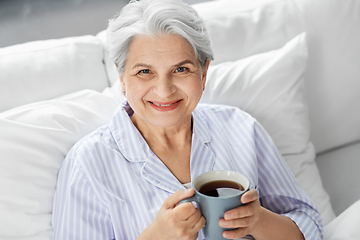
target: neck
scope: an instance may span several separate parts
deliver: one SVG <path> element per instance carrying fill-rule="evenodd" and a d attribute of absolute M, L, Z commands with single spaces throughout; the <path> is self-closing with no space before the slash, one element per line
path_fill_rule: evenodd
<path fill-rule="evenodd" d="M 176 126 L 165 127 L 153 125 L 143 121 L 134 113 L 131 119 L 135 126 L 139 131 L 142 135 L 152 150 L 152 146 L 160 146 L 170 148 L 181 148 L 188 145 L 190 143 L 191 145 L 192 133 L 192 119 L 191 115 L 188 117 L 183 119 L 181 123 Z"/>
<path fill-rule="evenodd" d="M 133 114 L 132 119 L 133 122 L 142 135 L 152 151 L 163 163 L 181 183 L 185 183 L 191 181 L 190 166 L 191 147 L 192 137 L 192 120 L 191 115 L 182 122 L 182 124 L 177 124 L 177 126 L 166 127 L 162 127 L 150 125 L 146 122 L 141 120 L 136 114 Z"/>

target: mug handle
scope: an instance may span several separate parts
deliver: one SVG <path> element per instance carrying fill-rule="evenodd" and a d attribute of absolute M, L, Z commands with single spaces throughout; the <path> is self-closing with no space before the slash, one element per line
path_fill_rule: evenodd
<path fill-rule="evenodd" d="M 197 193 L 196 195 L 196 191 L 195 193 L 192 197 L 186 198 L 180 201 L 178 205 L 189 202 L 193 202 L 194 201 L 198 203 L 199 203 Z"/>

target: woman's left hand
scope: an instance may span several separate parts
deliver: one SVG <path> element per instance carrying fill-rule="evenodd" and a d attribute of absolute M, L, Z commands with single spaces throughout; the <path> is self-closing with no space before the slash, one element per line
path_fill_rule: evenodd
<path fill-rule="evenodd" d="M 239 229 L 228 231 L 224 231 L 223 236 L 228 239 L 232 239 L 244 237 L 254 231 L 260 224 L 262 216 L 263 209 L 260 204 L 258 197 L 258 193 L 255 189 L 251 189 L 247 192 L 241 196 L 241 201 L 244 205 L 234 209 L 227 211 L 224 215 L 224 219 L 219 220 L 219 225 L 224 228 L 237 228 Z"/>

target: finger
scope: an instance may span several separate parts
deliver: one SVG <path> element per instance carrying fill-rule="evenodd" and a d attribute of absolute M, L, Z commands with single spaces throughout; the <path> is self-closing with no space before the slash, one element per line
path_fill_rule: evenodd
<path fill-rule="evenodd" d="M 254 201 L 258 199 L 258 194 L 257 190 L 253 189 L 250 189 L 250 190 L 244 193 L 241 197 L 241 202 L 244 204 Z"/>
<path fill-rule="evenodd" d="M 187 218 L 185 220 L 189 222 L 190 224 L 193 223 L 193 226 L 202 216 L 202 215 L 199 209 L 195 208 L 192 204 L 192 209 L 190 210 L 186 210 L 189 212 L 191 211 L 191 215 L 190 213 Z"/>
<path fill-rule="evenodd" d="M 199 220 L 202 216 L 202 215 L 199 209 L 195 208 L 192 204 L 194 211 L 193 210 L 192 214 L 188 215 L 189 216 L 185 219 L 184 220 L 188 222 L 189 225 L 194 226 Z"/>
<path fill-rule="evenodd" d="M 251 222 L 251 217 L 243 217 L 245 218 L 241 218 L 227 221 L 228 220 L 220 219 L 219 221 L 219 225 L 224 228 L 242 228 L 250 226 Z"/>
<path fill-rule="evenodd" d="M 256 200 L 248 203 L 237 208 L 225 212 L 224 217 L 225 220 L 230 220 L 252 216 L 257 210 L 260 206 L 259 200 L 257 198 Z"/>
<path fill-rule="evenodd" d="M 248 234 L 248 230 L 245 228 L 239 228 L 234 230 L 228 231 L 224 231 L 223 233 L 223 237 L 227 239 L 235 239 L 244 237 Z"/>
<path fill-rule="evenodd" d="M 184 220 L 188 222 L 189 222 L 190 225 L 195 223 L 201 216 L 201 214 L 199 210 L 190 202 L 176 206 L 173 210 L 172 208 L 172 210 L 179 220 Z"/>
<path fill-rule="evenodd" d="M 190 197 L 194 195 L 195 191 L 194 189 L 190 188 L 191 189 L 184 190 L 180 190 L 176 192 L 166 199 L 163 204 L 163 207 L 167 209 L 171 208 L 175 208 L 176 205 L 182 200 L 186 198 Z"/>
<path fill-rule="evenodd" d="M 206 221 L 204 217 L 200 214 L 200 216 L 198 220 L 196 222 L 193 227 L 193 230 L 196 232 L 200 231 L 204 226 Z"/>

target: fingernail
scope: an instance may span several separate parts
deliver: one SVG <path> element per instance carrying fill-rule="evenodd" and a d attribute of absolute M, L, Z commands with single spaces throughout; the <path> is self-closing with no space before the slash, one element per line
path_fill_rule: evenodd
<path fill-rule="evenodd" d="M 224 232 L 223 235 L 224 238 L 230 238 L 230 234 L 226 232 Z"/>
<path fill-rule="evenodd" d="M 227 213 L 224 215 L 224 219 L 229 220 L 227 219 L 232 219 L 232 214 L 231 213 Z"/>
<path fill-rule="evenodd" d="M 228 222 L 224 220 L 221 220 L 220 222 L 221 226 L 227 226 L 228 224 Z"/>

